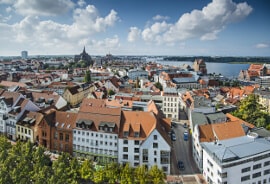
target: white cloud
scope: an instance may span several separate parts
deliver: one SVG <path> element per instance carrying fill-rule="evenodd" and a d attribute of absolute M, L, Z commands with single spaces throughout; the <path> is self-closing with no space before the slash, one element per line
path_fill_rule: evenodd
<path fill-rule="evenodd" d="M 269 46 L 269 44 L 263 43 L 259 43 L 255 45 L 255 47 L 260 49 L 263 48 L 268 48 Z"/>
<path fill-rule="evenodd" d="M 154 21 L 161 21 L 170 19 L 170 17 L 168 16 L 157 15 L 152 18 Z"/>
<path fill-rule="evenodd" d="M 0 0 L 0 4 L 13 4 L 15 0 Z"/>
<path fill-rule="evenodd" d="M 10 48 L 22 50 L 26 49 L 38 52 L 48 52 L 56 54 L 56 52 L 63 51 L 67 52 L 74 53 L 74 47 L 83 45 L 93 43 L 99 48 L 103 47 L 106 48 L 114 47 L 117 48 L 119 44 L 119 39 L 116 35 L 112 38 L 107 38 L 101 41 L 96 41 L 92 42 L 94 34 L 98 34 L 101 32 L 105 32 L 109 27 L 113 26 L 118 19 L 117 14 L 113 9 L 108 14 L 104 16 L 100 16 L 97 10 L 94 6 L 90 5 L 83 9 L 78 9 L 74 10 L 73 22 L 70 24 L 63 24 L 50 20 L 43 20 L 37 16 L 31 15 L 25 17 L 19 22 L 13 24 L 3 23 L 0 22 L 0 35 L 6 35 L 1 37 L 0 38 L 0 43 L 7 43 L 11 46 L 9 47 L 5 44 L 0 44 L 0 51 L 3 53 L 10 51 Z"/>
<path fill-rule="evenodd" d="M 189 13 L 186 13 L 179 17 L 178 21 L 173 24 L 170 24 L 165 21 L 161 22 L 156 22 L 146 27 L 142 31 L 141 35 L 143 39 L 148 42 L 154 42 L 159 44 L 164 43 L 183 41 L 189 39 L 194 38 L 198 38 L 201 40 L 214 40 L 218 38 L 218 33 L 225 29 L 228 24 L 238 21 L 244 18 L 249 15 L 252 11 L 252 7 L 245 3 L 240 3 L 236 4 L 230 0 L 214 0 L 206 6 L 201 10 L 194 10 Z M 157 15 L 152 19 L 159 20 L 164 16 Z"/>
<path fill-rule="evenodd" d="M 0 14 L 0 22 L 3 22 L 4 23 L 9 21 L 12 17 L 11 15 L 7 16 L 4 16 Z"/>
<path fill-rule="evenodd" d="M 15 10 L 16 8 L 16 12 L 22 15 L 32 15 L 53 16 L 65 13 L 74 7 L 74 3 L 70 0 L 17 0 L 17 1 L 14 5 Z"/>
<path fill-rule="evenodd" d="M 90 43 L 89 42 L 91 48 L 93 48 L 94 52 L 97 53 L 104 53 L 115 52 L 119 51 L 120 43 L 119 37 L 116 35 L 112 38 L 106 38 L 103 40 L 91 40 Z"/>
<path fill-rule="evenodd" d="M 127 40 L 130 42 L 135 42 L 140 36 L 141 30 L 136 27 L 131 27 L 129 31 Z"/>
<path fill-rule="evenodd" d="M 82 7 L 87 3 L 83 0 L 79 0 L 77 4 L 81 7 Z"/>
<path fill-rule="evenodd" d="M 7 13 L 10 13 L 12 11 L 12 7 L 8 6 L 10 7 L 8 7 L 5 9 Z"/>

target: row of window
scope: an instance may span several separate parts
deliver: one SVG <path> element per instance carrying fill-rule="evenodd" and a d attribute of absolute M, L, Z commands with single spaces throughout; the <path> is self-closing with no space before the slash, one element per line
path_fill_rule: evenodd
<path fill-rule="evenodd" d="M 116 142 L 112 143 L 114 142 L 103 141 L 93 140 L 77 137 L 79 138 L 74 137 L 74 139 L 73 137 L 74 141 L 83 142 L 90 143 L 90 145 L 95 146 L 102 145 L 106 145 L 106 146 L 108 145 L 117 147 L 117 143 Z"/>
<path fill-rule="evenodd" d="M 83 131 L 76 130 L 78 131 L 74 130 L 73 133 L 76 134 L 84 136 L 90 136 L 91 134 L 91 137 L 98 137 L 103 138 L 104 135 L 104 138 L 114 139 L 112 138 L 117 139 L 117 138 L 116 134 L 115 136 L 111 135 L 107 136 L 109 135 L 105 135 L 101 133 L 101 134 L 90 132 L 92 133 Z"/>
<path fill-rule="evenodd" d="M 59 133 L 59 140 L 62 141 L 64 140 L 64 134 L 63 133 Z M 68 142 L 69 142 L 70 139 L 69 136 L 70 138 L 69 134 L 65 134 L 65 141 Z M 54 139 L 57 140 L 58 140 L 58 132 L 55 132 L 54 135 Z"/>
<path fill-rule="evenodd" d="M 31 131 L 32 130 L 28 129 L 18 126 L 17 129 L 18 133 L 22 133 L 26 134 L 31 135 Z"/>
<path fill-rule="evenodd" d="M 258 169 L 262 167 L 262 165 L 260 162 L 259 164 L 253 165 L 253 170 L 254 170 Z M 248 172 L 251 171 L 251 167 L 247 167 L 242 169 L 242 173 Z M 265 163 L 264 161 L 264 167 L 269 166 L 270 165 L 270 161 L 266 161 Z"/>

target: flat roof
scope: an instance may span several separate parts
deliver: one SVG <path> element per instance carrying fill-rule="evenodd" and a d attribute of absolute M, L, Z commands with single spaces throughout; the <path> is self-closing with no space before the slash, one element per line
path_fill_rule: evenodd
<path fill-rule="evenodd" d="M 206 142 L 202 143 L 202 147 L 211 155 L 215 158 L 222 164 L 222 163 L 226 163 L 244 158 L 255 156 L 262 153 L 270 151 L 270 142 L 268 139 L 262 138 L 258 138 L 247 135 L 248 136 L 244 136 L 225 140 L 219 141 L 216 143 L 212 142 L 210 143 Z"/>

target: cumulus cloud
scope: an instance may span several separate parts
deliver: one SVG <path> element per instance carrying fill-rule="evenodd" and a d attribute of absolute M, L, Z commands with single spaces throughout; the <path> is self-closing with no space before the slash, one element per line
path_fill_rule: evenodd
<path fill-rule="evenodd" d="M 87 3 L 83 0 L 79 0 L 77 4 L 81 7 L 82 7 Z"/>
<path fill-rule="evenodd" d="M 34 15 L 30 15 L 26 16 L 20 21 L 14 24 L 2 23 L 0 21 L 0 35 L 5 35 L 4 37 L 0 37 L 0 42 L 7 43 L 15 46 L 13 47 L 24 48 L 26 45 L 32 49 L 30 50 L 49 51 L 55 52 L 58 48 L 58 50 L 63 50 L 74 52 L 74 47 L 79 46 L 86 43 L 91 44 L 97 44 L 98 48 L 105 47 L 103 48 L 117 47 L 119 44 L 119 39 L 116 35 L 112 38 L 107 38 L 101 41 L 96 41 L 92 42 L 93 38 L 91 37 L 95 34 L 98 34 L 106 31 L 109 27 L 113 26 L 118 19 L 116 11 L 112 10 L 105 16 L 100 16 L 98 10 L 94 6 L 90 5 L 84 8 L 78 8 L 74 10 L 73 17 L 73 22 L 70 24 L 64 24 L 56 22 L 52 20 L 44 20 L 39 17 Z M 0 49 L 2 52 L 7 50 L 5 44 L 0 45 Z"/>
<path fill-rule="evenodd" d="M 74 3 L 70 0 L 17 0 L 17 1 L 14 5 L 16 12 L 22 15 L 36 15 L 49 16 L 53 16 L 65 13 L 74 7 Z"/>
<path fill-rule="evenodd" d="M 232 23 L 243 19 L 249 15 L 252 11 L 252 7 L 245 2 L 241 3 L 235 3 L 230 0 L 214 0 L 206 6 L 201 10 L 194 10 L 189 13 L 186 13 L 179 17 L 178 21 L 173 24 L 167 23 L 166 19 L 161 22 L 157 21 L 165 17 L 158 15 L 152 18 L 158 22 L 153 23 L 142 30 L 141 35 L 142 39 L 148 42 L 165 43 L 175 42 L 182 41 L 193 38 L 198 38 L 201 40 L 214 40 L 218 38 L 218 33 L 225 29 L 227 25 Z"/>
<path fill-rule="evenodd" d="M 135 42 L 140 36 L 141 30 L 136 27 L 131 27 L 129 31 L 127 40 L 130 42 Z"/>
<path fill-rule="evenodd" d="M 255 47 L 260 49 L 263 48 L 268 48 L 269 46 L 269 44 L 263 43 L 259 43 L 255 45 Z"/>

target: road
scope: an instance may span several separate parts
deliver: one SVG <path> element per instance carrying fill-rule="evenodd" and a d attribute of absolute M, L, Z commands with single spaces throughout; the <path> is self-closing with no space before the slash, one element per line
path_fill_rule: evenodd
<path fill-rule="evenodd" d="M 193 159 L 192 154 L 191 139 L 191 135 L 189 135 L 189 137 L 188 141 L 184 141 L 183 135 L 186 129 L 188 132 L 188 128 L 184 128 L 183 123 L 187 121 L 187 117 L 186 116 L 182 116 L 182 119 L 177 124 L 177 126 L 173 127 L 173 129 L 176 135 L 176 141 L 173 141 L 172 156 L 172 165 L 171 174 L 175 174 L 177 175 L 182 174 L 180 175 L 191 174 L 200 173 Z M 183 170 L 179 170 L 177 166 L 178 159 L 184 162 L 185 169 Z"/>

